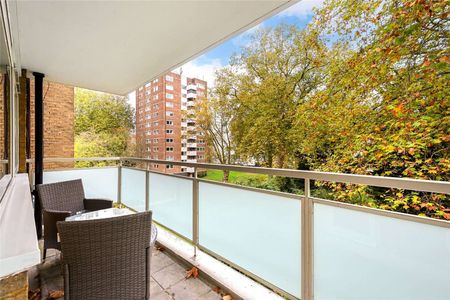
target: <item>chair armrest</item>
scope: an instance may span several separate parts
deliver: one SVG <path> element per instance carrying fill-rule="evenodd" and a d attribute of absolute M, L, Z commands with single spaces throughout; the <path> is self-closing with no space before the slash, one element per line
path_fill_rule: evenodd
<path fill-rule="evenodd" d="M 66 217 L 72 216 L 70 215 L 73 214 L 69 211 L 60 211 L 48 209 L 44 209 L 43 212 L 44 217 L 46 217 L 52 220 L 54 220 L 54 222 L 59 221 L 64 221 Z"/>
<path fill-rule="evenodd" d="M 113 201 L 105 199 L 84 199 L 84 206 L 86 210 L 90 211 L 94 211 L 103 209 L 112 208 Z"/>

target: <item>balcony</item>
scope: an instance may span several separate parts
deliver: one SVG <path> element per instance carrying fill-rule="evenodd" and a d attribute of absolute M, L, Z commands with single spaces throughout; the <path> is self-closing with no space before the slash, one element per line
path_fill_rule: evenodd
<path fill-rule="evenodd" d="M 188 92 L 187 95 L 187 99 L 190 99 L 197 98 L 197 94 L 192 92 Z"/>
<path fill-rule="evenodd" d="M 188 147 L 196 148 L 197 147 L 197 143 L 189 143 L 188 141 L 187 146 Z"/>
<path fill-rule="evenodd" d="M 113 164 L 107 167 L 49 170 L 44 172 L 44 183 L 81 178 L 85 186 L 86 197 L 111 198 L 120 206 L 127 206 L 137 211 L 151 210 L 159 231 L 157 245 L 165 252 L 154 251 L 152 270 L 153 299 L 177 299 L 218 298 L 210 291 L 216 285 L 233 295 L 235 299 L 330 299 L 423 300 L 448 299 L 450 294 L 450 222 L 365 207 L 314 197 L 311 191 L 314 181 L 363 185 L 372 187 L 414 191 L 422 193 L 450 194 L 450 183 L 433 181 L 294 170 L 259 168 L 196 163 L 195 156 L 187 156 L 187 162 L 166 161 L 134 158 L 93 158 L 86 161 L 107 161 Z M 0 1 L 0 24 L 3 73 L 3 107 L 7 108 L 3 122 L 3 151 L 9 158 L 1 163 L 9 170 L 0 187 L 3 193 L 0 204 L 0 283 L 12 276 L 22 275 L 41 261 L 36 234 L 40 235 L 42 227 L 39 200 L 32 204 L 29 177 L 34 188 L 34 175 L 17 174 L 25 164 L 26 152 L 23 145 L 33 132 L 35 162 L 29 161 L 37 171 L 36 182 L 42 184 L 43 159 L 44 141 L 43 119 L 50 111 L 44 112 L 45 87 L 44 77 L 59 83 L 125 96 L 144 82 L 193 59 L 231 37 L 237 35 L 282 10 L 294 5 L 298 1 L 249 1 L 239 6 L 225 1 L 137 1 L 131 4 L 124 1 Z M 290 194 L 206 180 L 198 177 L 199 171 L 207 170 L 223 170 L 288 177 L 302 180 L 306 186 L 300 194 Z M 156 166 L 172 165 L 184 168 L 189 174 L 167 174 L 139 168 L 140 164 Z M 208 289 L 196 281 L 183 280 L 184 271 L 191 266 L 198 267 L 203 280 L 211 285 Z M 186 27 L 186 13 L 191 9 L 198 17 L 189 18 L 189 33 L 196 36 L 195 47 L 187 47 L 185 30 L 172 30 Z M 34 110 L 23 102 L 30 86 L 34 86 Z M 190 85 L 189 96 L 196 98 L 196 85 Z M 45 160 L 72 164 L 74 159 Z M 112 37 L 122 36 L 123 42 L 112 44 Z M 169 18 L 172 26 L 160 26 Z M 35 82 L 28 86 L 24 77 Z M 192 119 L 193 111 L 189 109 L 187 117 Z M 25 124 L 27 119 L 34 120 L 34 124 Z M 58 122 L 46 124 L 58 128 Z M 58 275 L 61 271 L 58 265 L 54 270 Z M 157 27 L 149 38 L 148 31 Z M 166 47 L 170 36 L 170 52 Z"/>
<path fill-rule="evenodd" d="M 197 86 L 194 84 L 188 84 L 186 88 L 186 90 L 197 90 Z"/>
<path fill-rule="evenodd" d="M 319 172 L 205 164 L 199 165 L 191 161 L 169 163 L 193 169 L 198 167 L 299 178 L 305 181 L 304 195 L 290 194 L 206 180 L 201 178 L 172 175 L 126 167 L 126 163 L 141 162 L 164 164 L 170 162 L 133 158 L 115 158 L 116 163 L 121 161 L 123 166 L 48 171 L 44 172 L 44 182 L 54 182 L 82 177 L 88 197 L 117 199 L 117 203 L 138 211 L 153 210 L 154 222 L 168 230 L 157 242 L 175 253 L 185 251 L 170 244 L 169 239 L 187 240 L 186 259 L 192 258 L 195 253 L 202 253 L 230 265 L 258 283 L 290 299 L 300 298 L 307 292 L 313 292 L 317 299 L 383 299 L 386 292 L 394 299 L 416 298 L 421 299 L 440 299 L 447 291 L 423 289 L 423 281 L 432 282 L 444 288 L 450 271 L 450 265 L 442 263 L 448 261 L 450 230 L 450 222 L 365 207 L 318 198 L 311 196 L 311 180 L 352 183 L 380 187 L 450 194 L 450 183 L 408 179 Z M 426 252 L 427 260 L 418 260 Z"/>
<path fill-rule="evenodd" d="M 197 154 L 197 152 L 195 151 L 187 151 L 187 155 L 190 156 L 196 156 Z"/>

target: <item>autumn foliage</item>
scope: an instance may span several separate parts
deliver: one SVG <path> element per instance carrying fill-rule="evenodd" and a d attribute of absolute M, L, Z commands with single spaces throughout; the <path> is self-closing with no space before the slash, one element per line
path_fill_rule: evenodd
<path fill-rule="evenodd" d="M 233 58 L 230 65 L 217 73 L 218 88 L 222 96 L 233 100 L 231 124 L 236 153 L 244 159 L 253 158 L 261 165 L 271 167 L 297 168 L 348 173 L 449 181 L 450 160 L 449 156 L 450 134 L 450 80 L 449 17 L 450 5 L 448 1 L 402 0 L 383 1 L 379 0 L 357 1 L 327 0 L 317 12 L 308 27 L 302 30 L 287 25 L 256 31 L 250 44 L 242 49 L 242 53 Z M 315 183 L 334 199 L 390 210 L 450 219 L 450 200 L 448 196 L 402 190 L 382 189 L 354 185 Z"/>

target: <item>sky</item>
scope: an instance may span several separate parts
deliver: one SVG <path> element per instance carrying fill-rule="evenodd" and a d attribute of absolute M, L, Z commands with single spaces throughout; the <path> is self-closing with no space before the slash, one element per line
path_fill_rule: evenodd
<path fill-rule="evenodd" d="M 321 5 L 324 0 L 302 0 L 294 5 L 235 37 L 228 40 L 191 61 L 185 64 L 181 67 L 182 71 L 185 76 L 199 78 L 207 81 L 209 87 L 214 86 L 214 74 L 216 70 L 224 67 L 229 64 L 229 61 L 232 55 L 239 52 L 241 48 L 249 42 L 249 36 L 256 30 L 260 28 L 273 27 L 279 24 L 283 23 L 297 26 L 298 28 L 302 28 L 306 26 L 312 18 L 313 14 L 313 8 Z M 130 104 L 135 108 L 135 91 L 128 96 Z M 181 71 L 179 67 L 175 72 Z"/>

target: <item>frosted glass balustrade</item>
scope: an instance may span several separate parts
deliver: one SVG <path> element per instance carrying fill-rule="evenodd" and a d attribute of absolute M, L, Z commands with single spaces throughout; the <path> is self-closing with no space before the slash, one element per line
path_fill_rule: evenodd
<path fill-rule="evenodd" d="M 139 212 L 145 211 L 145 175 L 146 171 L 142 170 L 138 170 L 130 168 L 122 167 L 121 196 L 122 203 L 127 206 Z"/>
<path fill-rule="evenodd" d="M 210 183 L 200 182 L 199 187 L 199 239 L 201 245 L 280 288 L 295 296 L 300 298 L 300 226 L 301 204 L 300 200 L 261 192 L 252 191 Z"/>
<path fill-rule="evenodd" d="M 314 208 L 314 299 L 319 300 L 358 300 L 411 300 L 448 300 L 450 296 L 450 228 L 435 226 L 325 205 L 315 203 Z"/>
<path fill-rule="evenodd" d="M 173 176 L 150 173 L 149 176 L 150 208 L 153 212 L 153 219 L 161 224 L 191 240 L 192 240 L 192 207 L 193 185 L 192 180 Z"/>
<path fill-rule="evenodd" d="M 102 198 L 112 200 L 117 203 L 118 179 L 118 171 L 117 167 L 106 167 L 102 168 L 76 169 L 68 170 L 44 171 L 43 178 L 43 183 L 51 183 L 71 180 L 76 179 L 82 179 L 84 191 L 87 198 Z"/>

